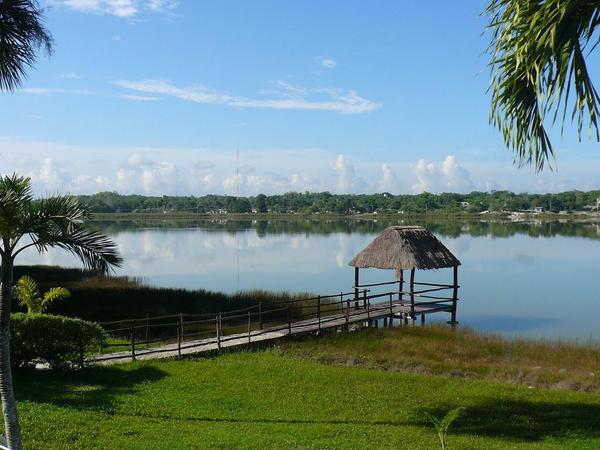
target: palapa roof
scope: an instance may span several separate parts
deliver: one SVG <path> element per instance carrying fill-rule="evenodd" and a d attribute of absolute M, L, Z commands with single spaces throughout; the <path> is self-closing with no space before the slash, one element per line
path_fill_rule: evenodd
<path fill-rule="evenodd" d="M 384 230 L 382 234 L 373 241 L 350 261 L 348 265 L 360 268 L 372 268 L 401 270 L 412 269 L 434 269 L 452 267 L 460 265 L 460 261 L 428 230 L 419 226 L 391 226 Z"/>

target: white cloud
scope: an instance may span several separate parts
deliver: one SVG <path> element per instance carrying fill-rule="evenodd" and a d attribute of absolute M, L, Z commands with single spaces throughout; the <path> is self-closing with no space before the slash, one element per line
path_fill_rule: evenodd
<path fill-rule="evenodd" d="M 49 4 L 65 7 L 77 11 L 86 13 L 105 14 L 123 18 L 131 18 L 143 11 L 162 12 L 172 10 L 177 6 L 175 0 L 51 0 Z"/>
<path fill-rule="evenodd" d="M 65 72 L 67 73 L 62 73 L 60 76 L 60 78 L 72 80 L 76 80 L 81 78 L 77 73 L 73 72 Z"/>
<path fill-rule="evenodd" d="M 337 65 L 337 61 L 336 61 L 332 58 L 325 56 L 319 56 L 314 58 L 315 61 L 321 66 L 327 69 L 332 69 L 336 67 Z"/>
<path fill-rule="evenodd" d="M 230 95 L 214 90 L 202 85 L 179 87 L 163 80 L 121 80 L 114 83 L 121 87 L 139 92 L 171 96 L 187 101 L 205 104 L 218 104 L 241 108 L 259 108 L 297 110 L 321 110 L 347 114 L 358 114 L 372 111 L 379 107 L 378 104 L 362 97 L 352 90 L 348 90 L 325 88 L 310 89 L 293 86 L 283 81 L 276 83 L 279 89 L 276 93 L 279 98 L 262 99 L 258 98 L 248 98 Z"/>
<path fill-rule="evenodd" d="M 392 169 L 388 163 L 385 163 L 381 166 L 382 174 L 381 180 L 379 184 L 379 190 L 382 192 L 389 192 L 391 193 L 398 192 L 400 188 L 399 182 L 395 174 Z"/>
<path fill-rule="evenodd" d="M 413 173 L 417 180 L 412 188 L 414 192 L 465 192 L 474 188 L 474 184 L 471 178 L 470 172 L 462 165 L 458 164 L 454 155 L 448 155 L 439 166 L 424 159 L 420 159 L 416 164 L 411 166 Z"/>
<path fill-rule="evenodd" d="M 73 89 L 51 88 L 42 88 L 35 87 L 31 88 L 24 88 L 19 91 L 30 94 L 37 95 L 47 96 L 57 94 L 83 95 L 95 95 L 92 91 L 87 90 Z"/>
<path fill-rule="evenodd" d="M 119 96 L 122 98 L 127 100 L 136 101 L 155 101 L 159 100 L 159 98 L 151 96 L 132 95 L 128 94 L 126 94 Z"/>
<path fill-rule="evenodd" d="M 240 174 L 236 176 L 236 152 L 232 149 L 125 147 L 99 147 L 18 140 L 0 137 L 0 175 L 15 172 L 32 177 L 35 194 L 60 191 L 76 194 L 115 190 L 122 193 L 136 193 L 152 195 L 175 194 L 180 195 L 235 194 L 239 183 L 240 195 L 271 194 L 293 191 L 328 191 L 336 193 L 369 193 L 386 191 L 394 194 L 443 191 L 467 192 L 472 190 L 509 189 L 518 192 L 544 192 L 571 189 L 592 189 L 600 187 L 597 174 L 600 170 L 600 160 L 563 162 L 560 173 L 550 172 L 537 175 L 530 171 L 517 170 L 510 163 L 459 161 L 453 154 L 434 162 L 421 159 L 413 163 L 398 160 L 383 162 L 374 154 L 353 155 L 318 149 L 279 149 L 243 150 L 240 154 Z"/>
<path fill-rule="evenodd" d="M 354 165 L 347 162 L 345 157 L 343 154 L 339 154 L 333 164 L 335 171 L 338 172 L 338 182 L 337 191 L 343 193 L 361 192 L 368 187 L 367 183 L 361 178 L 356 176 Z"/>

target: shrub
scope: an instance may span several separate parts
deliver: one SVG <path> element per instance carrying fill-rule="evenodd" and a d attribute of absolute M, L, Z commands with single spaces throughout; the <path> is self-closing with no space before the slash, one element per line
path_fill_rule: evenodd
<path fill-rule="evenodd" d="M 77 319 L 46 314 L 30 314 L 16 313 L 11 316 L 11 360 L 14 366 L 21 367 L 33 366 L 37 363 L 47 364 L 54 369 L 67 369 L 82 365 L 84 355 L 104 344 L 106 337 L 104 330 L 97 324 Z"/>

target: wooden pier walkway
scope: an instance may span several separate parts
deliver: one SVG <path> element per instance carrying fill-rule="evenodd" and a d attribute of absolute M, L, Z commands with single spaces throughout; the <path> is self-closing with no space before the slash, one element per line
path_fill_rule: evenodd
<path fill-rule="evenodd" d="M 415 320 L 425 321 L 425 316 L 436 312 L 448 312 L 455 318 L 457 297 L 443 297 L 427 295 L 436 291 L 455 288 L 454 286 L 420 283 L 427 286 L 423 290 L 410 292 L 394 291 L 370 296 L 368 288 L 362 290 L 362 296 L 357 297 L 356 292 L 342 293 L 330 296 L 320 296 L 302 301 L 296 308 L 309 311 L 293 321 L 289 302 L 285 307 L 262 311 L 259 306 L 231 312 L 227 314 L 221 313 L 205 319 L 182 314 L 155 318 L 139 319 L 135 321 L 121 321 L 105 323 L 114 327 L 106 329 L 112 334 L 128 335 L 130 342 L 118 344 L 128 349 L 122 351 L 98 354 L 85 360 L 86 364 L 110 364 L 141 360 L 176 357 L 277 340 L 289 336 L 295 336 L 336 329 L 349 330 L 352 325 L 371 324 L 379 320 Z M 149 329 L 170 326 L 176 333 L 169 338 L 148 339 Z M 281 314 L 270 327 L 263 323 L 268 314 L 273 312 Z M 222 323 L 227 321 L 234 322 L 227 334 Z M 425 297 L 425 301 L 415 303 L 415 297 Z M 150 322 L 155 319 L 162 319 L 160 323 Z M 198 327 L 203 327 L 199 333 Z"/>

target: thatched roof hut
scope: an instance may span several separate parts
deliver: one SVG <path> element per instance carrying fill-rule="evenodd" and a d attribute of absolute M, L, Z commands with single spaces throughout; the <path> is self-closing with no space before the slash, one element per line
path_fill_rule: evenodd
<path fill-rule="evenodd" d="M 354 297 L 358 300 L 361 288 L 365 299 L 371 287 L 389 285 L 396 282 L 368 284 L 360 285 L 359 274 L 359 269 L 366 268 L 391 269 L 396 271 L 399 286 L 398 297 L 401 305 L 405 294 L 410 297 L 411 306 L 410 315 L 415 318 L 415 306 L 436 304 L 440 310 L 448 310 L 452 313 L 450 323 L 456 323 L 456 309 L 458 297 L 458 266 L 462 263 L 428 230 L 419 226 L 392 226 L 387 229 L 348 263 L 355 268 Z M 453 279 L 452 284 L 427 283 L 416 283 L 415 278 L 415 270 L 420 269 L 429 269 L 453 268 Z M 404 292 L 404 270 L 410 270 L 409 290 Z M 438 293 L 445 290 L 452 290 L 452 297 L 441 297 Z M 425 300 L 416 305 L 415 297 Z M 421 290 L 415 291 L 415 285 L 424 286 Z M 392 298 L 392 293 L 384 293 L 390 296 L 390 303 Z M 450 307 L 444 302 L 452 301 Z M 373 298 L 381 297 L 381 294 L 373 296 Z"/>
<path fill-rule="evenodd" d="M 392 269 L 397 271 L 415 269 L 434 269 L 454 267 L 460 265 L 460 261 L 428 230 L 419 226 L 393 226 L 388 228 L 350 261 L 349 265 L 358 268 L 369 268 Z"/>

